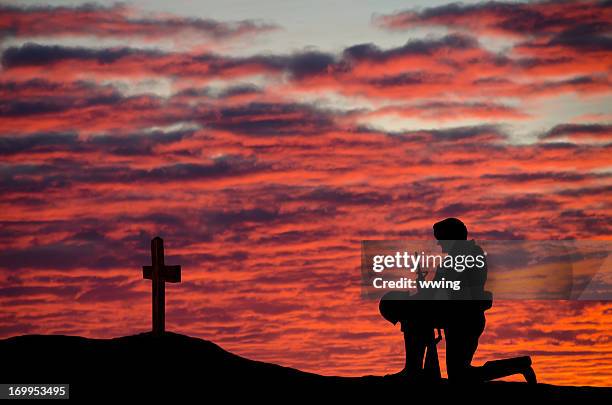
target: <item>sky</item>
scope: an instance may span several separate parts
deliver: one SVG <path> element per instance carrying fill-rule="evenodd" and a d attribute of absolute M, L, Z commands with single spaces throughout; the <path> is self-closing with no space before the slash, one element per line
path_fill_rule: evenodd
<path fill-rule="evenodd" d="M 42 2 L 0 2 L 0 244 L 0 337 L 31 333 L 61 333 L 103 338 L 142 332 L 150 327 L 150 282 L 142 279 L 141 265 L 149 264 L 149 240 L 158 235 L 165 239 L 167 263 L 183 265 L 183 283 L 167 285 L 167 329 L 211 340 L 239 355 L 329 375 L 358 375 L 396 372 L 402 367 L 403 343 L 400 331 L 379 317 L 377 303 L 360 297 L 360 242 L 369 239 L 432 239 L 431 224 L 450 215 L 463 219 L 475 240 L 611 239 L 611 135 L 612 5 L 590 0 L 577 2 L 481 2 L 309 1 L 143 1 L 122 3 Z M 487 324 L 474 363 L 529 353 L 541 381 L 553 384 L 612 386 L 612 305 L 607 301 L 496 301 L 487 314 Z"/>

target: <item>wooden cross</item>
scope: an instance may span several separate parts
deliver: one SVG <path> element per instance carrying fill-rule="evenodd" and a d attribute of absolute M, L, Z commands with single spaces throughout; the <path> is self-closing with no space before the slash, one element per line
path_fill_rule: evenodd
<path fill-rule="evenodd" d="M 163 334 L 165 330 L 165 282 L 176 283 L 181 283 L 181 265 L 164 265 L 164 255 L 163 240 L 159 237 L 155 237 L 151 242 L 151 246 L 152 266 L 143 266 L 143 279 L 152 279 L 152 330 L 154 334 Z"/>

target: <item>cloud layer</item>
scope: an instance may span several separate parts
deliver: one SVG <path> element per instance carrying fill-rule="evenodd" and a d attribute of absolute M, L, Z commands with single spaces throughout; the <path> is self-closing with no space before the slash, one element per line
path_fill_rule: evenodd
<path fill-rule="evenodd" d="M 446 6 L 374 16 L 373 23 L 385 30 L 444 27 L 446 32 L 438 36 L 412 37 L 390 48 L 363 42 L 330 52 L 309 48 L 288 52 L 229 54 L 218 44 L 227 40 L 248 43 L 250 37 L 278 26 L 252 20 L 229 23 L 203 18 L 141 13 L 127 6 L 35 7 L 1 6 L 0 31 L 5 39 L 0 76 L 0 285 L 0 337 L 26 333 L 64 333 L 108 338 L 149 328 L 149 283 L 141 278 L 141 266 L 149 263 L 149 241 L 158 234 L 165 239 L 167 263 L 183 265 L 183 283 L 167 286 L 167 328 L 212 340 L 242 355 L 326 374 L 358 375 L 398 371 L 404 351 L 400 333 L 378 315 L 376 303 L 360 300 L 360 241 L 366 239 L 432 239 L 431 224 L 446 216 L 461 217 L 476 239 L 610 239 L 611 230 L 610 119 L 600 108 L 610 98 L 610 4 L 590 1 L 579 3 L 484 3 Z M 495 302 L 476 361 L 532 353 L 540 378 L 547 383 L 610 385 L 612 306 L 605 302 Z M 207 39 L 206 46 L 181 49 L 139 46 L 133 39 L 155 41 L 188 34 Z M 126 39 L 126 45 L 71 43 L 69 38 Z M 488 45 L 496 40 L 513 41 L 501 50 Z"/>

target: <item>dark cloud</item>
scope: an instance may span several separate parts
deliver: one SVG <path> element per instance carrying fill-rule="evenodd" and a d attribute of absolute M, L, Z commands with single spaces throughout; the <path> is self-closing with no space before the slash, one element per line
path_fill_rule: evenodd
<path fill-rule="evenodd" d="M 36 328 L 33 326 L 14 322 L 2 322 L 2 326 L 0 326 L 0 335 L 5 336 L 11 336 L 24 335 L 32 332 Z M 10 301 L 8 304 L 10 305 Z M 34 303 L 36 302 L 31 302 Z"/>
<path fill-rule="evenodd" d="M 305 193 L 301 193 L 291 198 L 300 201 L 312 201 L 329 203 L 335 206 L 357 205 L 376 206 L 390 204 L 393 200 L 392 195 L 378 193 L 376 192 L 358 192 L 340 188 L 318 187 Z"/>
<path fill-rule="evenodd" d="M 348 60 L 355 60 L 359 61 L 363 60 L 382 61 L 382 62 L 404 56 L 411 55 L 431 55 L 438 50 L 447 49 L 460 50 L 475 49 L 479 47 L 478 41 L 475 38 L 464 35 L 456 34 L 451 34 L 438 39 L 412 39 L 402 46 L 384 50 L 373 44 L 359 44 L 346 48 L 343 52 L 344 58 Z"/>
<path fill-rule="evenodd" d="M 511 197 L 505 199 L 498 203 L 494 204 L 491 208 L 491 213 L 494 210 L 498 210 L 502 212 L 510 211 L 537 210 L 545 211 L 558 209 L 559 203 L 546 197 L 538 195 L 524 195 L 526 196 Z"/>
<path fill-rule="evenodd" d="M 80 269 L 103 270 L 121 267 L 138 268 L 150 261 L 147 250 L 151 237 L 160 236 L 167 240 L 180 242 L 181 246 L 214 241 L 216 237 L 232 232 L 248 236 L 252 228 L 259 226 L 268 228 L 278 224 L 294 224 L 331 218 L 336 215 L 335 209 L 307 208 L 298 208 L 293 211 L 259 207 L 254 209 L 206 208 L 184 210 L 180 208 L 138 215 L 117 215 L 112 220 L 93 218 L 77 218 L 60 221 L 20 222 L 1 222 L 2 238 L 17 239 L 33 235 L 69 234 L 59 241 L 47 242 L 44 237 L 33 239 L 29 246 L 18 247 L 8 244 L 0 253 L 0 269 L 10 270 L 27 269 L 43 269 L 71 270 Z M 214 252 L 167 255 L 168 262 L 175 261 L 185 265 L 197 267 L 202 263 L 237 265 L 250 257 L 249 252 L 236 246 Z M 99 285 L 106 283 L 117 283 L 122 280 L 113 277 L 97 278 L 89 276 L 70 276 L 63 280 L 63 284 L 77 284 L 95 290 L 96 294 L 105 292 Z M 119 238 L 110 236 L 129 223 L 133 230 Z M 38 277 L 37 282 L 53 283 L 54 279 Z M 325 234 L 317 233 L 318 238 Z"/>
<path fill-rule="evenodd" d="M 526 85 L 525 89 L 531 94 L 545 95 L 552 92 L 561 91 L 568 89 L 573 89 L 577 91 L 583 90 L 585 91 L 590 89 L 599 92 L 604 92 L 612 85 L 606 75 L 596 74 L 592 75 L 580 75 L 566 79 L 546 80 L 537 81 Z M 541 57 L 534 57 L 530 58 L 525 58 L 515 61 L 517 65 L 527 69 L 537 67 L 548 66 L 552 66 L 574 61 L 574 59 L 569 57 L 561 57 L 549 59 Z"/>
<path fill-rule="evenodd" d="M 123 59 L 133 57 L 150 63 L 139 68 L 147 72 L 154 73 L 166 72 L 181 76 L 223 76 L 235 71 L 253 69 L 273 73 L 285 73 L 292 79 L 297 81 L 322 75 L 330 75 L 349 72 L 355 63 L 366 61 L 384 62 L 410 55 L 431 55 L 440 50 L 461 50 L 478 49 L 479 45 L 477 40 L 466 35 L 453 34 L 437 39 L 411 40 L 402 46 L 383 50 L 372 44 L 360 44 L 346 48 L 339 57 L 333 54 L 314 50 L 307 50 L 285 54 L 262 54 L 245 57 L 233 57 L 218 55 L 213 53 L 185 54 L 130 48 L 96 48 L 74 47 L 28 43 L 18 47 L 10 47 L 3 52 L 2 64 L 5 69 L 29 66 L 44 66 L 66 61 L 88 61 L 103 65 L 118 63 Z M 211 92 L 186 89 L 178 95 L 194 96 L 203 94 L 209 96 Z M 501 65 L 510 63 L 503 56 L 491 56 L 491 62 Z M 450 59 L 445 59 L 441 62 L 451 63 Z M 254 91 L 251 86 L 247 91 Z"/>
<path fill-rule="evenodd" d="M 376 134 L 383 135 L 392 141 L 400 143 L 405 142 L 424 145 L 419 147 L 421 147 L 435 143 L 461 143 L 465 149 L 471 145 L 472 149 L 478 150 L 482 153 L 486 150 L 495 150 L 504 147 L 496 142 L 507 140 L 507 135 L 500 126 L 492 124 L 483 124 L 480 125 L 453 127 L 438 129 L 418 129 L 407 131 L 386 131 L 365 125 L 358 125 L 352 130 L 357 133 Z M 436 162 L 429 155 L 417 162 L 422 165 L 432 165 Z"/>
<path fill-rule="evenodd" d="M 446 83 L 450 85 L 452 81 L 452 76 L 447 74 L 437 74 L 420 71 L 416 72 L 402 73 L 394 75 L 388 75 L 380 77 L 367 79 L 367 84 L 374 87 L 379 88 L 401 87 L 418 86 L 430 83 Z"/>
<path fill-rule="evenodd" d="M 64 97 L 60 96 L 56 97 L 47 97 L 36 100 L 16 100 L 3 102 L 0 106 L 0 117 L 20 117 L 41 114 L 58 113 L 76 108 L 85 108 L 102 105 L 112 106 L 118 103 L 123 98 L 117 93 L 115 94 L 103 95 L 90 97 L 72 98 Z"/>
<path fill-rule="evenodd" d="M 259 243 L 267 245 L 274 245 L 285 246 L 288 244 L 302 243 L 311 242 L 315 242 L 323 237 L 331 236 L 326 233 L 319 231 L 313 231 L 309 232 L 303 231 L 288 231 L 278 233 L 271 236 L 261 237 L 257 239 Z"/>
<path fill-rule="evenodd" d="M 336 207 L 312 208 L 302 208 L 295 210 L 280 210 L 279 208 L 268 207 L 264 208 L 216 210 L 204 209 L 199 213 L 200 223 L 213 229 L 226 229 L 239 228 L 246 233 L 248 225 L 260 225 L 271 226 L 275 224 L 287 224 L 314 221 L 318 219 L 325 218 L 329 219 L 337 214 Z"/>
<path fill-rule="evenodd" d="M 462 127 L 448 128 L 436 130 L 430 130 L 429 132 L 432 136 L 434 140 L 438 140 L 442 141 L 449 140 L 458 140 L 478 138 L 484 136 L 488 137 L 491 136 L 500 140 L 505 138 L 505 135 L 497 125 L 484 125 L 468 126 Z"/>
<path fill-rule="evenodd" d="M 608 138 L 612 137 L 612 125 L 606 124 L 561 124 L 557 125 L 539 137 L 543 139 L 549 139 L 569 136 L 596 137 L 604 137 Z"/>
<path fill-rule="evenodd" d="M 95 229 L 89 228 L 91 229 L 83 229 L 76 233 L 72 235 L 70 239 L 79 241 L 92 242 L 102 242 L 106 240 L 106 236 L 102 233 Z"/>
<path fill-rule="evenodd" d="M 241 250 L 230 251 L 222 250 L 221 251 L 213 253 L 186 254 L 182 255 L 178 258 L 184 267 L 201 268 L 203 262 L 211 265 L 209 266 L 220 267 L 224 266 L 236 269 L 244 265 L 245 263 L 250 257 L 249 253 Z M 194 238 L 192 242 L 199 243 L 206 240 Z M 194 232 L 190 232 L 189 235 L 195 234 Z M 185 239 L 189 237 L 188 236 L 183 238 Z"/>
<path fill-rule="evenodd" d="M 141 284 L 139 279 L 137 282 L 121 285 L 114 283 L 108 283 L 104 285 L 100 285 L 85 291 L 76 298 L 78 302 L 88 303 L 92 302 L 97 303 L 117 301 L 127 302 L 133 300 L 143 299 L 149 296 L 148 292 L 135 290 Z"/>
<path fill-rule="evenodd" d="M 493 1 L 488 1 L 469 4 L 453 3 L 417 10 L 410 9 L 387 15 L 375 16 L 374 20 L 379 26 L 391 29 L 405 29 L 420 25 L 441 25 L 466 28 L 483 27 L 509 33 L 526 34 L 537 34 L 554 33 L 583 24 L 585 20 L 595 24 L 605 23 L 605 11 L 610 8 L 609 2 L 602 1 L 568 2 L 542 1 L 530 3 L 516 3 Z"/>
<path fill-rule="evenodd" d="M 474 236 L 475 239 L 492 240 L 521 240 L 525 239 L 525 235 L 516 232 L 512 230 L 506 230 L 498 230 L 480 231 L 476 232 L 472 235 L 470 237 Z M 516 252 L 512 253 L 516 256 Z"/>
<path fill-rule="evenodd" d="M 91 96 L 92 93 L 99 94 L 112 94 L 116 93 L 116 89 L 111 85 L 104 85 L 92 82 L 80 80 L 70 82 L 58 81 L 50 81 L 46 79 L 38 78 L 31 79 L 15 81 L 16 80 L 0 82 L 0 90 L 4 95 L 13 97 L 6 97 L 7 100 L 12 99 L 16 95 L 26 95 L 30 97 L 34 95 L 38 96 L 43 95 L 47 96 L 60 94 L 65 97 L 70 96 Z"/>
<path fill-rule="evenodd" d="M 546 46 L 560 46 L 574 48 L 584 51 L 593 52 L 608 52 L 612 51 L 612 38 L 609 36 L 612 30 L 610 21 L 603 21 L 598 21 L 581 23 L 577 20 L 576 24 L 564 30 L 552 37 Z M 537 47 L 536 44 L 531 46 Z"/>
<path fill-rule="evenodd" d="M 329 68 L 331 67 L 334 62 L 334 58 L 332 55 L 320 52 L 310 51 L 312 52 L 297 53 L 290 57 L 286 57 L 286 67 L 295 79 L 300 79 L 305 77 L 309 77 L 327 73 Z"/>
<path fill-rule="evenodd" d="M 597 332 L 593 329 L 588 329 L 582 328 L 567 330 L 569 329 L 543 330 L 537 327 L 521 328 L 516 328 L 516 325 L 500 325 L 491 333 L 501 339 L 511 339 L 522 338 L 534 341 L 542 339 L 557 345 L 563 342 L 571 343 L 573 345 L 578 345 L 591 346 L 597 342 L 588 338 L 583 338 Z"/>
<path fill-rule="evenodd" d="M 61 283 L 67 285 L 82 285 L 86 284 L 97 285 L 116 283 L 119 284 L 127 282 L 130 277 L 122 276 L 101 277 L 97 276 L 83 276 L 68 274 L 63 274 L 60 276 L 37 276 L 35 279 L 36 282 L 45 283 Z"/>
<path fill-rule="evenodd" d="M 284 55 L 264 54 L 245 57 L 232 57 L 219 55 L 212 53 L 202 53 L 198 54 L 165 52 L 158 50 L 140 49 L 124 47 L 118 48 L 94 48 L 53 45 L 42 45 L 34 43 L 27 43 L 20 46 L 11 46 L 2 53 L 2 66 L 6 69 L 35 66 L 47 66 L 63 62 L 92 62 L 101 65 L 117 65 L 125 59 L 132 57 L 149 64 L 136 66 L 126 64 L 125 69 L 138 69 L 153 74 L 169 74 L 188 77 L 212 77 L 230 75 L 234 72 L 257 70 L 270 73 L 287 73 L 291 78 L 298 80 L 327 73 L 334 64 L 335 58 L 332 54 L 308 50 Z M 196 91 L 186 90 L 186 95 L 198 95 Z"/>
<path fill-rule="evenodd" d="M 159 51 L 128 48 L 110 48 L 96 49 L 81 47 L 70 47 L 55 45 L 41 45 L 33 43 L 27 43 L 19 47 L 11 47 L 5 50 L 2 56 L 2 66 L 7 69 L 25 66 L 41 66 L 48 65 L 68 60 L 77 61 L 94 61 L 100 64 L 110 64 L 128 56 L 139 55 L 152 57 L 163 55 Z"/>
<path fill-rule="evenodd" d="M 305 307 L 304 305 L 297 302 L 279 299 L 274 301 L 265 301 L 254 298 L 240 298 L 236 304 L 243 305 L 245 310 L 254 312 L 259 314 L 272 315 L 285 314 L 285 313 L 297 311 Z"/>
<path fill-rule="evenodd" d="M 255 136 L 297 136 L 320 135 L 336 128 L 333 112 L 317 108 L 308 104 L 292 103 L 265 103 L 257 102 L 238 106 L 223 107 L 203 119 L 202 123 L 206 126 L 239 134 Z"/>
<path fill-rule="evenodd" d="M 217 97 L 223 99 L 244 95 L 251 94 L 260 94 L 264 91 L 259 87 L 255 85 L 251 84 L 237 84 L 239 85 L 230 86 L 224 89 L 218 93 Z"/>
<path fill-rule="evenodd" d="M 598 173 L 561 172 L 526 172 L 522 173 L 489 174 L 487 174 L 480 176 L 484 179 L 501 180 L 505 182 L 522 183 L 530 181 L 547 180 L 552 180 L 562 182 L 578 182 L 590 179 L 594 180 L 612 177 L 612 174 Z"/>
<path fill-rule="evenodd" d="M 0 137 L 0 155 L 12 155 L 24 152 L 35 152 L 63 150 L 68 144 L 77 151 L 78 137 L 75 133 L 39 133 L 25 136 L 17 136 L 13 137 L 5 136 Z"/>
<path fill-rule="evenodd" d="M 480 212 L 487 212 L 488 215 L 495 216 L 497 212 L 506 214 L 510 212 L 524 211 L 528 210 L 532 211 L 537 210 L 545 211 L 558 209 L 559 204 L 553 200 L 537 195 L 528 195 L 517 197 L 510 197 L 505 199 L 465 203 L 461 202 L 449 204 L 437 211 L 438 216 L 455 217 L 459 217 L 469 215 Z"/>
<path fill-rule="evenodd" d="M 0 252 L 0 268 L 9 269 L 18 269 L 29 268 L 42 269 L 51 268 L 65 270 L 81 268 L 102 269 L 116 268 L 118 266 L 125 264 L 124 257 L 110 256 L 119 252 L 112 243 L 73 243 L 64 242 L 60 243 L 53 243 L 41 245 L 36 245 L 24 248 L 8 248 Z M 128 264 L 134 260 L 127 260 Z"/>
<path fill-rule="evenodd" d="M 584 187 L 576 189 L 569 189 L 557 191 L 559 195 L 568 196 L 578 198 L 589 196 L 603 196 L 612 194 L 612 185 L 599 185 L 595 186 Z"/>
<path fill-rule="evenodd" d="M 243 176 L 271 170 L 270 165 L 258 161 L 253 157 L 247 157 L 228 155 L 216 158 L 210 163 L 180 163 L 159 166 L 149 169 L 137 169 L 126 166 L 91 166 L 84 163 L 75 161 L 55 162 L 55 164 L 27 165 L 16 164 L 0 166 L 0 192 L 40 192 L 51 189 L 60 189 L 79 184 L 125 183 L 123 184 L 182 182 L 204 179 L 217 179 Z M 134 153 L 134 150 L 128 151 L 122 146 L 119 152 L 126 153 Z"/>
<path fill-rule="evenodd" d="M 218 226 L 224 226 L 231 227 L 238 224 L 249 223 L 268 223 L 281 218 L 281 213 L 277 210 L 259 208 L 234 211 L 220 211 L 204 212 L 202 218 L 204 223 L 215 224 Z"/>
<path fill-rule="evenodd" d="M 0 297 L 7 298 L 21 297 L 23 296 L 28 297 L 44 295 L 52 295 L 58 297 L 68 298 L 73 297 L 80 291 L 80 288 L 73 286 L 57 286 L 53 287 L 21 286 L 16 287 L 10 287 L 0 288 Z"/>
<path fill-rule="evenodd" d="M 102 135 L 94 136 L 83 142 L 83 149 L 98 150 L 111 154 L 127 156 L 150 156 L 155 153 L 154 149 L 159 146 L 175 143 L 193 137 L 195 130 L 179 130 L 166 132 L 157 130 L 144 133 L 136 133 L 121 135 Z"/>
<path fill-rule="evenodd" d="M 221 178 L 234 176 L 246 175 L 270 169 L 267 164 L 259 162 L 253 157 L 245 157 L 228 155 L 214 159 L 212 163 L 205 164 L 189 163 L 181 163 L 165 166 L 157 167 L 153 169 L 144 171 L 140 170 L 133 170 L 125 171 L 125 181 L 136 181 L 140 180 L 162 182 L 168 181 L 204 179 L 207 178 Z M 115 177 L 104 172 L 101 177 L 109 180 Z"/>
<path fill-rule="evenodd" d="M 104 37 L 141 37 L 154 38 L 194 34 L 217 40 L 224 40 L 279 29 L 277 25 L 256 20 L 248 20 L 225 22 L 194 17 L 179 17 L 166 14 L 162 15 L 138 14 L 134 9 L 122 4 L 116 4 L 108 7 L 96 4 L 89 3 L 73 7 L 61 6 L 32 6 L 0 5 L 0 36 L 9 37 L 21 37 L 77 35 Z"/>

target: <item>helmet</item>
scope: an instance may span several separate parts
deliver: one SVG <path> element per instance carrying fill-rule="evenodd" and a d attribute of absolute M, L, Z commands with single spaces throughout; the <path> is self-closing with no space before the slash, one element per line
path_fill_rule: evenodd
<path fill-rule="evenodd" d="M 433 227 L 434 235 L 437 240 L 467 240 L 468 233 L 467 228 L 464 223 L 460 220 L 456 218 L 447 218 L 434 224 Z"/>

